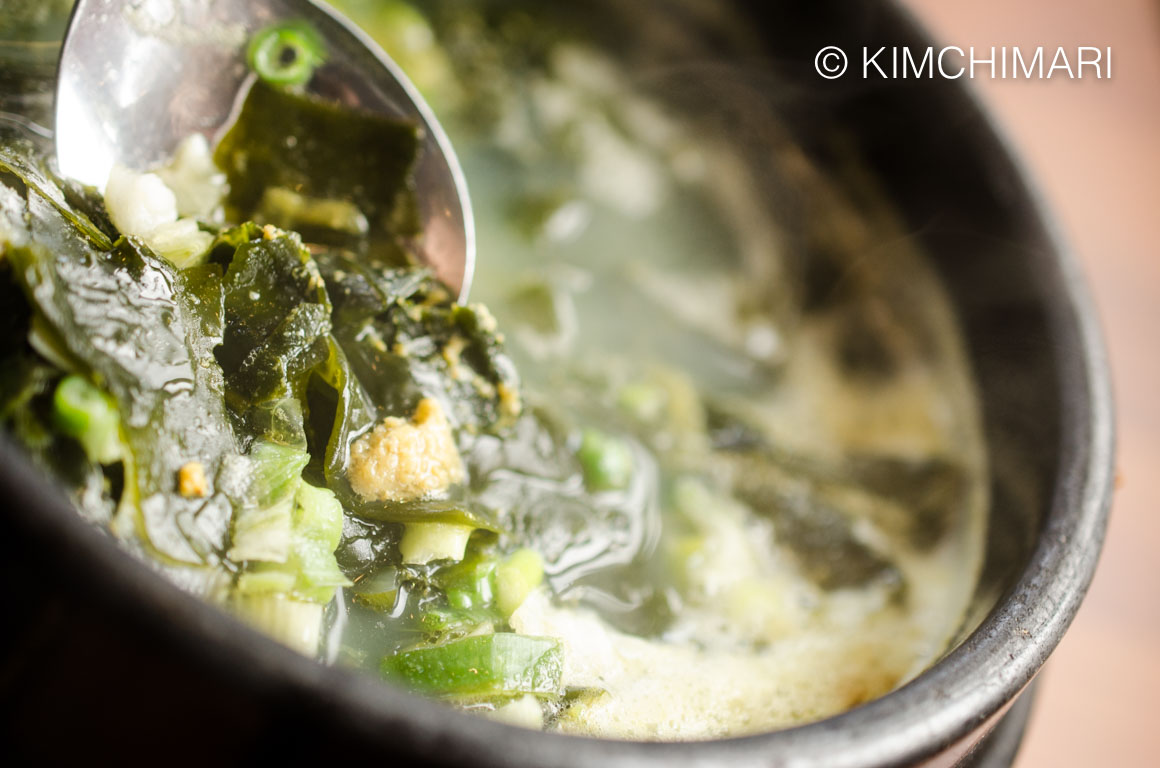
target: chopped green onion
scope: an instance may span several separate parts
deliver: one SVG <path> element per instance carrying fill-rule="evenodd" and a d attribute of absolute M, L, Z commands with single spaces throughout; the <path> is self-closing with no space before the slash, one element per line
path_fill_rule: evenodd
<path fill-rule="evenodd" d="M 544 573 L 542 559 L 535 550 L 524 548 L 516 551 L 498 565 L 495 570 L 496 606 L 505 617 L 510 617 L 526 599 L 534 589 L 542 583 Z"/>
<path fill-rule="evenodd" d="M 498 633 L 489 635 L 471 636 L 439 645 L 401 651 L 382 660 L 381 671 L 385 677 L 420 692 L 464 699 L 530 694 L 550 696 L 559 694 L 563 663 L 563 656 L 559 641 L 553 638 L 527 636 L 510 633 Z"/>
<path fill-rule="evenodd" d="M 250 67 L 261 79 L 273 85 L 294 86 L 309 83 L 315 69 L 326 60 L 326 49 L 322 38 L 310 24 L 304 21 L 290 21 L 269 26 L 257 32 L 251 40 L 247 52 L 247 59 Z"/>
<path fill-rule="evenodd" d="M 444 608 L 435 607 L 424 610 L 420 617 L 420 626 L 433 638 L 446 638 L 452 635 L 459 636 L 483 632 L 492 633 L 498 618 L 490 608 Z"/>
<path fill-rule="evenodd" d="M 632 450 L 628 442 L 622 438 L 611 436 L 594 429 L 584 429 L 577 455 L 584 474 L 585 481 L 589 488 L 595 491 L 624 489 L 629 483 L 633 474 L 634 463 Z"/>
<path fill-rule="evenodd" d="M 269 592 L 289 592 L 299 599 L 324 604 L 332 600 L 336 588 L 351 584 L 338 566 L 334 553 L 341 538 L 343 510 L 333 492 L 300 481 L 295 496 L 277 503 L 271 508 L 244 511 L 235 522 L 234 545 L 229 554 L 231 559 L 250 562 L 249 568 L 239 577 L 238 592 L 244 594 L 261 594 Z M 270 554 L 283 555 L 278 559 Z"/>
<path fill-rule="evenodd" d="M 64 378 L 56 388 L 53 399 L 56 424 L 68 435 L 78 440 L 91 461 L 98 463 L 111 463 L 123 457 L 123 444 L 121 440 L 119 415 L 113 399 L 80 375 L 71 375 Z"/>
<path fill-rule="evenodd" d="M 405 524 L 403 535 L 399 543 L 399 548 L 403 563 L 420 565 L 442 560 L 462 561 L 469 539 L 475 527 L 451 523 L 434 522 L 428 523 L 414 522 Z"/>
<path fill-rule="evenodd" d="M 250 595 L 288 593 L 293 589 L 297 575 L 278 565 L 272 565 L 257 563 L 239 576 L 237 588 L 239 594 Z"/>
<path fill-rule="evenodd" d="M 292 544 L 293 508 L 293 499 L 283 499 L 270 506 L 246 508 L 237 513 L 233 523 L 231 547 L 227 554 L 230 559 L 236 562 L 254 561 L 276 563 L 285 563 L 289 559 Z"/>
<path fill-rule="evenodd" d="M 331 552 L 337 549 L 341 539 L 343 516 L 342 506 L 333 492 L 328 489 L 316 487 L 304 482 L 298 488 L 296 497 L 297 505 L 294 522 L 296 535 L 312 540 Z"/>
<path fill-rule="evenodd" d="M 290 564 L 296 568 L 297 574 L 294 590 L 296 595 L 321 603 L 327 603 L 333 598 L 336 588 L 352 584 L 339 567 L 334 553 L 340 543 L 343 524 L 343 507 L 332 491 L 302 482 L 297 490 L 294 520 L 294 543 Z"/>
<path fill-rule="evenodd" d="M 246 622 L 273 637 L 291 648 L 309 656 L 317 654 L 321 637 L 325 606 L 315 603 L 295 600 L 280 594 L 239 595 L 234 599 L 233 606 L 235 613 Z"/>
<path fill-rule="evenodd" d="M 296 500 L 301 482 L 301 473 L 309 459 L 309 454 L 303 450 L 270 441 L 257 441 L 249 452 L 251 472 L 244 507 L 236 514 L 233 525 L 232 546 L 227 555 L 236 562 L 251 561 L 286 563 L 291 555 Z"/>
<path fill-rule="evenodd" d="M 293 594 L 311 601 L 324 604 L 332 600 L 337 588 L 352 584 L 338 566 L 334 551 L 309 540 L 298 539 L 292 558 L 292 565 L 297 566 L 298 572 Z"/>
<path fill-rule="evenodd" d="M 446 567 L 439 572 L 436 577 L 437 582 L 446 594 L 449 606 L 453 609 L 462 610 L 485 608 L 494 604 L 494 587 L 493 576 L 497 561 L 489 555 L 478 554 L 453 566 Z"/>
<path fill-rule="evenodd" d="M 305 450 L 269 441 L 257 441 L 248 453 L 252 468 L 248 493 L 249 499 L 256 507 L 268 507 L 295 495 L 299 488 L 302 471 L 311 458 Z"/>
<path fill-rule="evenodd" d="M 449 605 L 452 609 L 463 611 L 481 607 L 487 604 L 477 598 L 477 593 L 472 590 L 464 589 L 450 589 L 445 592 Z"/>

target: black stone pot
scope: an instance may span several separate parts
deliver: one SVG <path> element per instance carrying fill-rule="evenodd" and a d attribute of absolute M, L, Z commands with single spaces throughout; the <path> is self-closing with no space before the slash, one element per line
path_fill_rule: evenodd
<path fill-rule="evenodd" d="M 1060 243 L 1016 163 L 959 80 L 863 80 L 858 70 L 861 47 L 908 45 L 922 52 L 927 40 L 900 9 L 882 2 L 739 3 L 740 32 L 727 5 L 666 0 L 619 34 L 658 37 L 692 29 L 701 37 L 708 60 L 729 61 L 754 40 L 766 53 L 741 62 L 752 75 L 747 97 L 777 106 L 792 96 L 792 124 L 819 164 L 838 163 L 830 144 L 807 140 L 839 125 L 850 138 L 943 278 L 963 327 L 982 402 L 990 460 L 992 504 L 986 562 L 975 605 L 975 624 L 938 664 L 896 692 L 826 721 L 765 735 L 691 744 L 647 744 L 578 739 L 518 730 L 456 712 L 341 669 L 327 668 L 298 656 L 157 578 L 81 519 L 8 443 L 0 446 L 0 555 L 8 628 L 0 636 L 0 753 L 47 760 L 78 754 L 135 756 L 149 761 L 210 764 L 365 757 L 387 765 L 558 766 L 795 766 L 824 767 L 1008 765 L 1018 743 L 1030 700 L 1025 691 L 1073 618 L 1094 571 L 1106 524 L 1113 463 L 1113 425 L 1107 369 L 1095 315 L 1073 258 Z M 830 44 L 850 53 L 851 73 L 829 82 L 814 72 L 814 55 Z"/>

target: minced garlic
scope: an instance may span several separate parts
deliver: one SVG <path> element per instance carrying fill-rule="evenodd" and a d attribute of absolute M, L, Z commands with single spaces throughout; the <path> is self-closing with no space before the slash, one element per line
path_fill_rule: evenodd
<path fill-rule="evenodd" d="M 202 498 L 208 494 L 209 489 L 203 466 L 200 462 L 192 461 L 180 467 L 178 475 L 178 491 L 184 498 Z"/>

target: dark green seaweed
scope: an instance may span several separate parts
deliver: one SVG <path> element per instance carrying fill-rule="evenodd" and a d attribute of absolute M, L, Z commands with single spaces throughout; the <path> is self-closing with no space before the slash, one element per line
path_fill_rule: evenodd
<path fill-rule="evenodd" d="M 356 376 L 364 385 L 370 398 L 386 415 L 410 416 L 421 397 L 436 397 L 454 425 L 471 433 L 497 433 L 511 425 L 519 412 L 518 400 L 505 400 L 504 390 L 513 395 L 519 390 L 516 369 L 504 352 L 490 316 L 482 307 L 457 305 L 447 289 L 427 274 L 410 270 L 374 270 L 361 267 L 348 258 L 334 256 L 321 262 L 330 295 L 335 297 L 336 335 Z"/>
<path fill-rule="evenodd" d="M 886 556 L 855 537 L 853 530 L 856 513 L 803 477 L 786 472 L 761 454 L 739 453 L 726 457 L 731 464 L 734 494 L 756 512 L 772 520 L 779 540 L 798 560 L 803 573 L 822 588 L 835 589 L 860 586 L 878 580 L 901 585 L 902 576 L 896 565 Z"/>
<path fill-rule="evenodd" d="M 140 511 L 144 537 L 161 556 L 181 562 L 204 563 L 213 560 L 222 549 L 232 505 L 217 491 L 206 498 L 186 498 L 176 491 L 179 470 L 191 462 L 201 463 L 208 478 L 214 477 L 226 456 L 237 455 L 237 444 L 223 401 L 223 376 L 210 351 L 221 342 L 222 281 L 212 266 L 181 274 L 133 238 L 120 238 L 108 251 L 97 247 L 91 228 L 60 212 L 59 205 L 40 191 L 50 179 L 25 179 L 30 243 L 8 249 L 7 255 L 27 299 L 52 342 L 116 400 L 131 461 L 127 462 L 126 500 Z"/>
<path fill-rule="evenodd" d="M 233 222 L 254 219 L 267 188 L 281 188 L 312 198 L 352 202 L 369 221 L 371 240 L 417 236 L 421 228 L 411 174 L 420 149 L 422 132 L 415 123 L 346 107 L 257 80 L 250 89 L 236 122 L 217 147 L 214 160 L 226 171 L 230 186 L 226 212 Z"/>
<path fill-rule="evenodd" d="M 306 372 L 327 358 L 331 305 L 316 265 L 296 234 L 280 232 L 270 236 L 259 231 L 236 248 L 224 277 L 225 307 L 225 326 L 222 344 L 215 353 L 225 373 L 231 403 L 241 412 L 245 407 L 266 401 L 300 394 L 300 381 Z"/>

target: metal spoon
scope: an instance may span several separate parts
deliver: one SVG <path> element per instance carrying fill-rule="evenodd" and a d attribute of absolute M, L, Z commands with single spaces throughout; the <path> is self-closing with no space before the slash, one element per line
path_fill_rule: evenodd
<path fill-rule="evenodd" d="M 303 0 L 77 0 L 62 47 L 56 94 L 56 152 L 61 172 L 84 183 L 103 188 L 114 162 L 143 171 L 166 163 L 182 139 L 197 131 L 213 142 L 228 125 L 241 91 L 251 74 L 245 60 L 245 46 L 254 33 L 278 21 L 303 20 L 314 27 L 327 45 L 327 60 L 314 74 L 308 90 L 333 97 L 340 92 L 344 104 L 416 120 L 425 130 L 423 150 L 414 173 L 424 230 L 420 258 L 464 300 L 470 287 L 475 259 L 474 224 L 464 177 L 448 138 L 421 96 L 390 57 L 350 21 L 320 2 Z"/>

